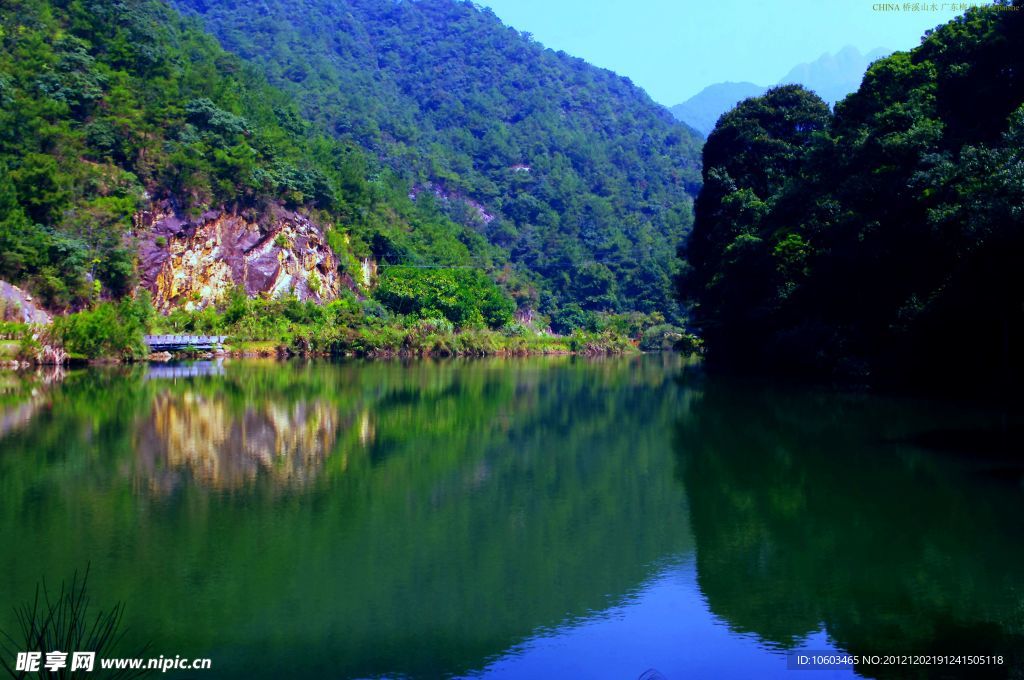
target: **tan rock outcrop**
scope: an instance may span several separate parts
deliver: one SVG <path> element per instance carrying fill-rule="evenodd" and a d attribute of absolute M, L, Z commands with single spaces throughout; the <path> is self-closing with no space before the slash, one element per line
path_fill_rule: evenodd
<path fill-rule="evenodd" d="M 324 231 L 307 217 L 279 206 L 271 206 L 261 211 L 211 211 L 193 220 L 176 214 L 165 204 L 159 204 L 151 211 L 137 215 L 136 224 L 142 234 L 140 246 L 140 285 L 152 293 L 155 306 L 163 312 L 178 306 L 195 309 L 222 302 L 234 286 L 242 287 L 249 297 L 278 297 L 293 293 L 300 299 L 321 302 L 335 299 L 345 284 L 338 272 L 338 260 L 327 243 Z"/>
<path fill-rule="evenodd" d="M 0 321 L 13 321 L 25 323 L 48 324 L 51 320 L 50 315 L 35 302 L 29 293 L 5 281 L 0 281 Z"/>

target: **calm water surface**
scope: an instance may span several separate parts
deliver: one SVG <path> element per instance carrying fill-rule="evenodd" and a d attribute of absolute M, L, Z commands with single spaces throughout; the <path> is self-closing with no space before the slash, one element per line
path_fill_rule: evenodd
<path fill-rule="evenodd" d="M 788 652 L 999 654 L 1007 659 L 990 677 L 1021 677 L 1024 660 L 1024 494 L 1020 453 L 1011 442 L 1021 422 L 1009 413 L 967 404 L 785 389 L 708 378 L 668 355 L 606 360 L 544 359 L 397 363 L 231 363 L 69 372 L 57 381 L 43 374 L 0 377 L 0 628 L 12 628 L 11 608 L 29 599 L 41 578 L 52 585 L 89 565 L 91 598 L 99 605 L 126 604 L 124 653 L 148 642 L 151 656 L 211 657 L 214 669 L 191 678 L 361 677 L 638 678 L 652 668 L 669 680 L 693 677 L 790 678 Z M 812 672 L 806 677 L 978 677 L 978 669 L 861 668 Z"/>

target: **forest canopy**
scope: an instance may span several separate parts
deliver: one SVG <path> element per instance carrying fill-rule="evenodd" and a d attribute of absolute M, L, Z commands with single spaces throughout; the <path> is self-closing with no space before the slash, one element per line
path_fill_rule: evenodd
<path fill-rule="evenodd" d="M 320 224 L 340 226 L 329 238 L 343 262 L 376 254 L 394 261 L 467 264 L 488 270 L 502 253 L 477 233 L 450 220 L 432 200 L 411 201 L 407 184 L 353 145 L 321 133 L 305 120 L 291 96 L 269 85 L 258 69 L 223 51 L 201 28 L 156 0 L 23 0 L 6 4 L 0 19 L 0 278 L 25 286 L 52 308 L 79 307 L 99 297 L 117 297 L 130 293 L 138 283 L 135 215 L 163 199 L 187 217 L 212 209 L 257 206 L 273 201 L 318 217 Z"/>
<path fill-rule="evenodd" d="M 123 297 L 137 288 L 138 215 L 160 201 L 185 217 L 276 203 L 307 213 L 331 232 L 327 238 L 347 268 L 364 256 L 386 265 L 475 267 L 500 285 L 504 295 L 547 321 L 636 311 L 682 321 L 672 282 L 680 267 L 673 251 L 692 226 L 692 197 L 699 189 L 699 138 L 625 78 L 541 46 L 472 3 L 449 0 L 410 3 L 366 0 L 247 3 L 140 0 L 20 0 L 7 4 L 0 22 L 0 277 L 26 287 L 53 309 L 78 309 L 100 299 Z"/>
<path fill-rule="evenodd" d="M 268 0 L 258 3 L 205 0 L 171 0 L 176 9 L 197 15 L 226 49 L 261 67 L 273 84 L 294 96 L 317 129 L 362 147 L 409 182 L 418 196 L 436 195 L 448 215 L 482 235 L 510 260 L 520 284 L 512 288 L 521 305 L 552 315 L 571 302 L 591 311 L 658 311 L 674 319 L 681 317 L 671 281 L 678 268 L 674 250 L 692 225 L 692 199 L 699 187 L 699 137 L 626 79 L 565 54 L 545 49 L 527 35 L 505 26 L 490 10 L 459 0 L 396 2 L 388 0 Z"/>
<path fill-rule="evenodd" d="M 884 378 L 1004 380 L 1024 370 L 1024 95 L 1024 15 L 1019 3 L 974 9 L 927 34 L 919 47 L 878 61 L 870 67 L 859 90 L 838 104 L 833 114 L 819 97 L 797 86 L 782 87 L 742 103 L 721 118 L 704 147 L 703 191 L 697 200 L 694 233 L 680 253 L 690 262 L 679 286 L 707 343 L 709 358 L 721 364 L 869 381 Z"/>

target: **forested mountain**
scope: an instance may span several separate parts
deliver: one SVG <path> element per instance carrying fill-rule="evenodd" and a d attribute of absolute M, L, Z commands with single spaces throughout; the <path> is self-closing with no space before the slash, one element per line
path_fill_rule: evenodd
<path fill-rule="evenodd" d="M 691 196 L 699 186 L 699 138 L 627 80 L 562 53 L 547 50 L 525 35 L 505 26 L 488 10 L 458 0 L 267 0 L 257 3 L 228 0 L 171 0 L 179 10 L 196 13 L 225 48 L 260 66 L 274 84 L 290 94 L 319 129 L 366 148 L 413 185 L 413 194 L 438 196 L 449 214 L 506 252 L 523 283 L 514 287 L 521 304 L 555 315 L 588 310 L 657 310 L 676 317 L 670 280 L 676 265 L 672 252 L 691 226 Z M 374 254 L 385 260 L 405 258 L 382 241 Z"/>
<path fill-rule="evenodd" d="M 27 287 L 52 308 L 77 307 L 101 297 L 119 297 L 138 284 L 139 216 L 167 204 L 181 221 L 213 209 L 260 211 L 270 203 L 308 214 L 327 227 L 327 236 L 344 266 L 384 242 L 413 256 L 447 264 L 492 264 L 496 250 L 479 235 L 446 219 L 431 201 L 411 202 L 404 184 L 353 146 L 315 132 L 302 118 L 291 97 L 269 86 L 257 70 L 222 50 L 214 40 L 161 3 L 148 0 L 23 0 L 5 3 L 0 19 L 0 277 Z"/>
<path fill-rule="evenodd" d="M 889 54 L 889 50 L 878 48 L 863 55 L 854 46 L 846 46 L 835 54 L 825 53 L 814 61 L 798 65 L 779 81 L 779 85 L 798 84 L 814 92 L 830 104 L 834 104 L 858 88 L 865 71 L 872 62 Z M 713 129 L 720 116 L 744 99 L 763 95 L 770 88 L 747 82 L 737 83 L 727 82 L 710 85 L 686 101 L 669 109 L 675 117 L 707 136 Z"/>
<path fill-rule="evenodd" d="M 975 9 L 926 35 L 919 47 L 875 62 L 858 91 L 837 105 L 834 115 L 820 98 L 798 86 L 784 86 L 742 103 L 722 118 L 704 146 L 704 187 L 696 205 L 696 226 L 684 252 L 693 267 L 681 281 L 683 294 L 690 299 L 714 362 L 860 379 L 1005 380 L 1024 377 L 1024 66 L 1024 2 Z"/>

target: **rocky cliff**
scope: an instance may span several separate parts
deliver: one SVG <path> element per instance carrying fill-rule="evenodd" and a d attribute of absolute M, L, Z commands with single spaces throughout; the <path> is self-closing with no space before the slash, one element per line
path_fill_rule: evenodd
<path fill-rule="evenodd" d="M 339 274 L 337 258 L 327 243 L 324 230 L 305 216 L 278 206 L 271 206 L 261 210 L 211 211 L 193 219 L 180 215 L 166 202 L 136 216 L 136 229 L 140 236 L 139 265 L 140 285 L 152 293 L 155 307 L 165 312 L 175 307 L 194 309 L 223 301 L 233 287 L 239 286 L 251 297 L 265 296 L 275 297 L 292 293 L 301 299 L 321 302 L 335 299 L 343 287 L 353 285 L 348 278 Z"/>
<path fill-rule="evenodd" d="M 51 319 L 49 314 L 38 305 L 30 294 L 20 288 L 0 279 L 0 321 L 12 321 L 26 323 L 48 324 Z"/>

